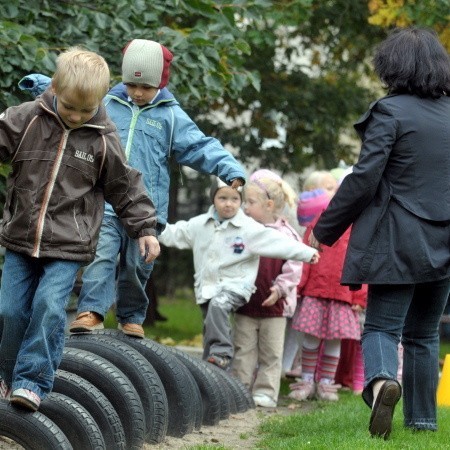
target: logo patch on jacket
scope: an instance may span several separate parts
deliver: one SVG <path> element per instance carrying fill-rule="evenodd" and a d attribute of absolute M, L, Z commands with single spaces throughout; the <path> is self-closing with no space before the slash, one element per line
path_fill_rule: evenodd
<path fill-rule="evenodd" d="M 245 247 L 245 245 L 242 238 L 240 237 L 236 237 L 233 244 L 232 243 L 233 253 L 240 254 L 244 251 Z"/>
<path fill-rule="evenodd" d="M 146 121 L 147 124 L 156 128 L 160 130 L 162 129 L 162 124 L 159 122 L 149 118 L 147 118 Z"/>
<path fill-rule="evenodd" d="M 76 159 L 77 158 L 88 162 L 94 162 L 94 158 L 93 155 L 87 153 L 80 150 L 76 150 L 74 155 Z"/>

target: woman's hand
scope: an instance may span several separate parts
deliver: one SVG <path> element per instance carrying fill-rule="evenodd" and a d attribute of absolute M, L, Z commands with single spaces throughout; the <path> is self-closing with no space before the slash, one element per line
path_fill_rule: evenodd
<path fill-rule="evenodd" d="M 321 245 L 320 243 L 315 236 L 312 230 L 309 237 L 309 245 L 314 248 L 315 248 L 319 251 L 321 251 Z"/>

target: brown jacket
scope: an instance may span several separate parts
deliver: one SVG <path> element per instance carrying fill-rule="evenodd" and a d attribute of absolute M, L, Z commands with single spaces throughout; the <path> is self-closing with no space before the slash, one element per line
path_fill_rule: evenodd
<path fill-rule="evenodd" d="M 0 115 L 0 161 L 11 161 L 12 169 L 7 181 L 7 196 L 4 208 L 3 220 L 0 230 L 0 245 L 17 252 L 36 257 L 46 257 L 89 262 L 94 257 L 102 218 L 105 200 L 111 204 L 122 221 L 129 236 L 133 238 L 155 234 L 156 219 L 153 204 L 142 185 L 140 173 L 126 164 L 122 148 L 113 124 L 107 116 L 103 104 L 92 119 L 78 129 L 67 129 L 55 111 L 54 105 L 56 100 L 49 89 L 34 101 L 9 108 Z"/>

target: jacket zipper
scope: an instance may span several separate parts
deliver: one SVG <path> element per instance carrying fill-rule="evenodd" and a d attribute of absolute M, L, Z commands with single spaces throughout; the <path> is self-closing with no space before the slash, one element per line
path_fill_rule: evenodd
<path fill-rule="evenodd" d="M 53 166 L 49 182 L 47 186 L 38 219 L 38 223 L 36 232 L 35 243 L 33 250 L 32 257 L 39 257 L 41 243 L 45 220 L 45 216 L 47 211 L 49 202 L 53 191 L 56 178 L 60 169 L 62 159 L 68 138 L 69 134 L 71 130 L 64 130 L 64 133 L 59 145 L 56 156 Z"/>

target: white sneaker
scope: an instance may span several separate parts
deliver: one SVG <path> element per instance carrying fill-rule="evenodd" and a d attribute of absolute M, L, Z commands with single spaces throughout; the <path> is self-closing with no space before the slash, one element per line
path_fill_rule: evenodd
<path fill-rule="evenodd" d="M 253 401 L 254 399 L 255 406 L 269 407 L 273 408 L 277 406 L 277 403 L 270 397 L 264 394 L 254 394 L 253 397 Z"/>
<path fill-rule="evenodd" d="M 37 394 L 30 390 L 22 388 L 20 388 L 13 391 L 10 397 L 10 402 L 13 404 L 18 405 L 33 411 L 37 411 L 40 405 L 41 399 Z"/>

